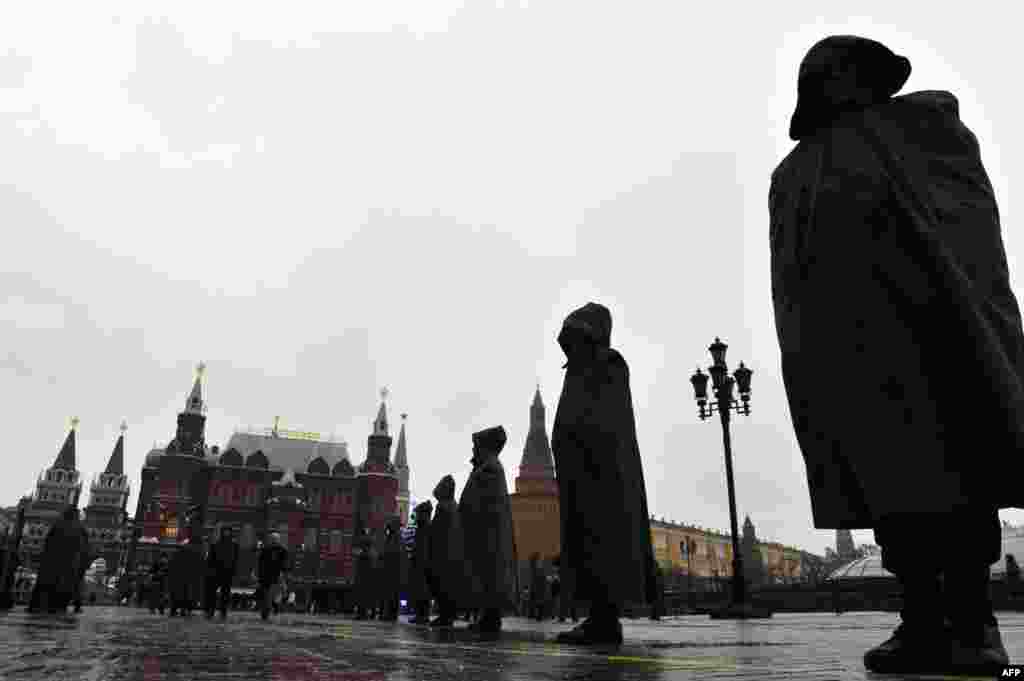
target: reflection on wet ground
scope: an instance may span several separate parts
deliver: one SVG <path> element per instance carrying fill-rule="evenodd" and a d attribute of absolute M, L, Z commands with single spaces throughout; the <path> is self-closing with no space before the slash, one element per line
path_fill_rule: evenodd
<path fill-rule="evenodd" d="M 880 678 L 863 672 L 862 652 L 888 637 L 898 617 L 887 613 L 787 614 L 750 622 L 713 621 L 705 617 L 670 618 L 657 623 L 644 620 L 624 621 L 625 646 L 580 648 L 552 644 L 552 636 L 570 626 L 509 618 L 498 640 L 486 640 L 463 629 L 440 631 L 406 625 L 302 615 L 284 615 L 266 624 L 253 613 L 232 613 L 226 622 L 198 617 L 172 619 L 129 608 L 87 608 L 80 616 L 30 616 L 20 609 L 0 615 L 0 678 L 51 681 L 71 680 L 151 681 L 207 679 L 247 679 L 272 681 L 497 680 L 587 680 L 765 679 L 770 678 L 838 680 Z M 1000 618 L 1004 639 L 1013 660 L 1024 659 L 1024 616 L 1005 612 Z"/>

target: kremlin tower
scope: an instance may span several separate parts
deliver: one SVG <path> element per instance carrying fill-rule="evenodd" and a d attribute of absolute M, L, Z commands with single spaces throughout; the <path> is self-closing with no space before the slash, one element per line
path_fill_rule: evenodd
<path fill-rule="evenodd" d="M 519 563 L 527 562 L 532 554 L 539 553 L 544 561 L 560 555 L 560 514 L 558 489 L 550 444 L 546 428 L 545 410 L 538 386 L 529 411 L 529 428 L 519 469 L 519 474 L 515 480 L 515 493 L 509 495 L 512 507 L 515 542 Z"/>
<path fill-rule="evenodd" d="M 24 509 L 24 519 L 22 547 L 34 563 L 41 553 L 46 535 L 53 523 L 57 521 L 68 506 L 77 508 L 82 489 L 79 473 L 76 468 L 76 431 L 79 421 L 74 417 L 71 421 L 71 427 L 53 464 L 40 475 L 37 481 L 34 495 L 22 498 L 19 506 Z"/>
<path fill-rule="evenodd" d="M 402 422 L 396 449 L 394 465 L 398 474 L 399 482 L 397 500 L 400 526 L 404 527 L 408 524 L 410 499 L 409 480 L 409 468 L 407 459 L 406 440 L 406 423 L 407 414 L 402 414 Z"/>
<path fill-rule="evenodd" d="M 392 439 L 389 434 L 386 405 L 387 390 L 383 389 L 380 394 L 382 398 L 377 417 L 374 422 L 372 434 L 368 437 L 367 458 L 356 470 L 356 499 L 355 538 L 367 530 L 374 536 L 379 546 L 383 545 L 385 527 L 388 522 L 399 517 L 398 501 L 399 489 L 399 474 L 397 468 L 390 460 L 390 454 Z"/>

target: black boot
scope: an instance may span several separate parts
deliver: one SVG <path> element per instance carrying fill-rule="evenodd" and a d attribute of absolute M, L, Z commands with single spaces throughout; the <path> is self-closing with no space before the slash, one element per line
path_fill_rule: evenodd
<path fill-rule="evenodd" d="M 557 642 L 579 645 L 620 645 L 623 641 L 622 627 L 619 620 L 620 612 L 616 606 L 596 604 L 591 610 L 590 616 L 582 623 L 570 631 L 559 634 L 556 639 Z"/>
<path fill-rule="evenodd" d="M 952 626 L 951 656 L 949 670 L 954 673 L 986 675 L 998 673 L 1009 661 L 1007 652 L 1002 642 L 997 621 L 994 616 L 989 585 L 990 570 L 988 565 L 948 570 L 945 577 L 948 613 Z"/>
<path fill-rule="evenodd" d="M 429 626 L 434 627 L 443 627 L 445 628 L 453 626 L 456 618 L 456 608 L 450 603 L 446 602 L 440 605 L 438 617 L 431 621 Z"/>
<path fill-rule="evenodd" d="M 496 608 L 489 608 L 484 610 L 478 620 L 469 626 L 469 630 L 483 634 L 490 634 L 495 635 L 500 633 L 502 625 L 502 614 L 500 609 Z"/>
<path fill-rule="evenodd" d="M 900 614 L 902 621 L 889 639 L 867 652 L 864 657 L 866 670 L 877 673 L 943 673 L 949 666 L 950 633 L 943 616 L 941 593 L 937 574 L 925 574 L 901 579 L 903 583 L 904 601 Z"/>

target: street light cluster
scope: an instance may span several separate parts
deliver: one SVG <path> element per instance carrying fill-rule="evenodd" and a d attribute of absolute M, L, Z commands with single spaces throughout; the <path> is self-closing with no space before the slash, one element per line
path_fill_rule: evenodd
<path fill-rule="evenodd" d="M 695 392 L 695 396 L 699 409 L 699 416 L 703 421 L 717 411 L 733 409 L 738 413 L 750 415 L 751 376 L 753 372 L 741 362 L 738 368 L 731 377 L 727 375 L 728 370 L 725 360 L 725 356 L 728 346 L 716 337 L 715 342 L 709 348 L 714 362 L 708 369 L 715 392 L 716 401 L 708 403 L 707 384 L 710 377 L 698 368 L 690 380 Z M 734 387 L 738 387 L 741 404 L 736 403 L 733 394 Z"/>

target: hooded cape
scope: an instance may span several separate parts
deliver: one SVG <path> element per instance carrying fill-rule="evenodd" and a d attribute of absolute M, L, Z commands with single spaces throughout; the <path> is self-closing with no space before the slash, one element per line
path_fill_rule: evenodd
<path fill-rule="evenodd" d="M 466 563 L 465 539 L 457 506 L 454 500 L 455 483 L 452 477 L 448 474 L 437 486 L 433 492 L 438 501 L 430 527 L 429 554 L 428 563 L 430 567 L 431 589 L 436 599 L 443 595 L 455 603 L 461 609 L 473 590 L 470 584 L 471 572 Z"/>
<path fill-rule="evenodd" d="M 977 139 L 960 120 L 957 99 L 948 92 L 916 92 L 844 114 L 799 143 L 773 173 L 770 194 L 772 288 L 783 375 L 796 434 L 806 465 L 815 526 L 819 528 L 869 528 L 886 515 L 911 512 L 947 513 L 968 505 L 1024 507 L 1024 492 L 1018 482 L 1024 474 L 1024 338 L 1018 306 L 1010 285 L 995 196 L 981 161 Z"/>
<path fill-rule="evenodd" d="M 413 603 L 423 600 L 429 600 L 431 596 L 429 588 L 429 546 L 431 530 L 431 515 L 432 507 L 421 504 L 416 509 L 416 531 L 412 553 L 409 564 L 408 599 Z"/>
<path fill-rule="evenodd" d="M 627 363 L 618 352 L 610 348 L 611 316 L 606 307 L 591 302 L 568 316 L 558 340 L 569 357 L 553 429 L 552 445 L 560 496 L 562 563 L 567 593 L 581 601 L 607 597 L 615 605 L 649 602 L 654 597 L 653 560 L 645 483 L 637 440 Z M 581 334 L 589 346 L 581 355 L 569 355 L 575 335 L 578 342 Z"/>
<path fill-rule="evenodd" d="M 486 454 L 470 475 L 461 495 L 458 510 L 465 535 L 467 564 L 472 574 L 472 607 L 505 609 L 514 606 L 516 587 L 512 515 L 505 471 L 496 454 Z M 498 437 L 492 435 L 491 447 L 504 440 L 503 429 Z"/>

